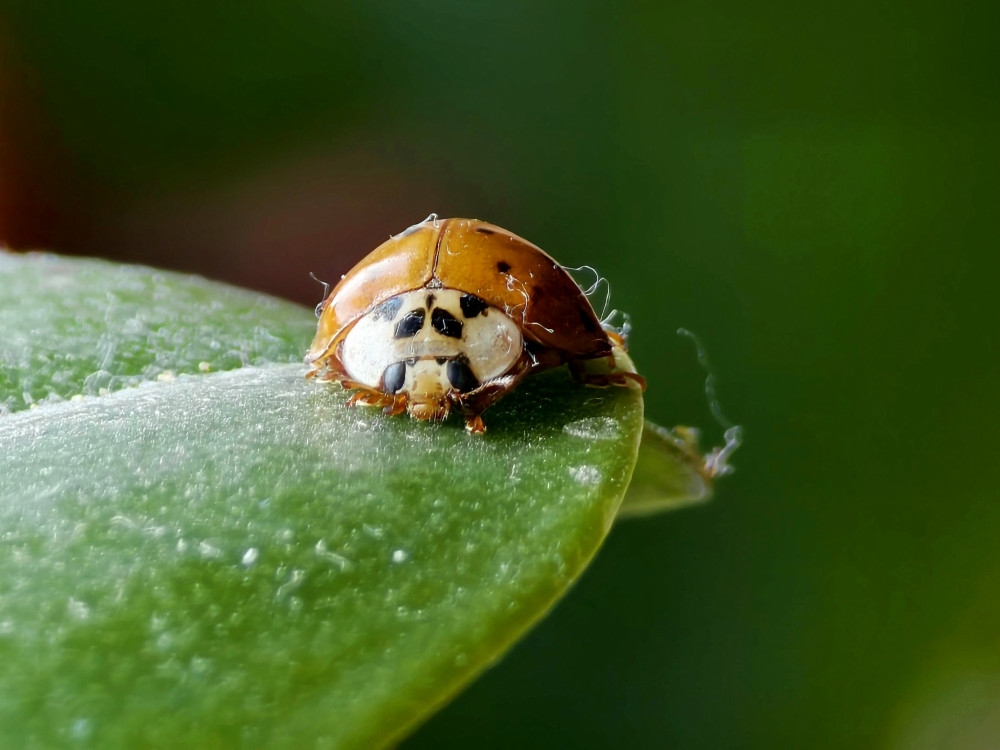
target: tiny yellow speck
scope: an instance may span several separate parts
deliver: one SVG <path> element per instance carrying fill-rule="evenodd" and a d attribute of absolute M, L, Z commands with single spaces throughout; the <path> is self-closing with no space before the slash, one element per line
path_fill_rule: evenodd
<path fill-rule="evenodd" d="M 208 361 L 203 361 L 199 363 L 198 368 L 201 372 L 207 372 L 211 370 L 211 365 Z"/>

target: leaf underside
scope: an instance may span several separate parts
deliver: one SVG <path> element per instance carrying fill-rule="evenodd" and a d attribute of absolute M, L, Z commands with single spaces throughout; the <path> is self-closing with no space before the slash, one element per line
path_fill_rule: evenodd
<path fill-rule="evenodd" d="M 644 427 L 634 472 L 626 494 L 618 512 L 618 518 L 646 516 L 706 502 L 712 494 L 712 478 L 698 449 L 696 431 L 680 427 L 669 430 L 646 420 Z"/>

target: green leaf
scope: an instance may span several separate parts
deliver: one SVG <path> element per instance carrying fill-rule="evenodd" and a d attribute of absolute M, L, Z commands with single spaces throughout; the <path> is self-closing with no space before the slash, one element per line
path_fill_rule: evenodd
<path fill-rule="evenodd" d="M 644 516 L 706 502 L 711 497 L 713 473 L 719 471 L 706 467 L 706 462 L 697 450 L 697 432 L 688 428 L 676 428 L 669 430 L 646 420 L 632 479 L 618 513 L 619 518 Z"/>
<path fill-rule="evenodd" d="M 159 378 L 167 379 L 177 374 L 231 369 L 270 362 L 300 362 L 316 323 L 300 306 L 199 278 L 138 266 L 119 265 L 97 260 L 63 258 L 55 255 L 0 253 L 0 414 L 68 398 L 105 393 Z"/>
<path fill-rule="evenodd" d="M 305 381 L 300 358 L 313 327 L 311 311 L 188 277 L 84 261 L 0 255 L 0 288 L 19 290 L 0 301 L 4 382 L 0 392 L 13 413 L 0 417 L 0 746 L 21 748 L 252 747 L 375 747 L 393 742 L 481 671 L 567 590 L 606 535 L 631 477 L 643 428 L 641 396 L 635 388 L 581 388 L 562 369 L 533 378 L 487 413 L 488 434 L 469 437 L 458 419 L 438 426 L 345 407 L 341 388 Z"/>

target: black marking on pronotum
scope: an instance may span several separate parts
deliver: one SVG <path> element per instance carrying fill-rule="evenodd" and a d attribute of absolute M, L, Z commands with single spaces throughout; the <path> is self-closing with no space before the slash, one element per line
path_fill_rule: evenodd
<path fill-rule="evenodd" d="M 477 227 L 475 230 L 476 232 L 487 235 L 492 235 L 496 233 L 495 231 L 484 227 Z"/>
<path fill-rule="evenodd" d="M 479 381 L 472 372 L 469 366 L 468 359 L 463 356 L 459 356 L 449 361 L 446 368 L 446 374 L 453 387 L 460 392 L 464 393 L 473 390 L 479 386 Z"/>
<path fill-rule="evenodd" d="M 500 273 L 507 273 L 511 268 L 510 264 L 504 261 L 497 262 L 497 268 Z"/>
<path fill-rule="evenodd" d="M 443 365 L 448 361 L 448 357 L 435 357 L 435 360 L 438 365 Z"/>
<path fill-rule="evenodd" d="M 402 300 L 400 296 L 396 296 L 386 300 L 374 309 L 373 314 L 375 320 L 391 320 L 395 318 L 402 304 Z"/>
<path fill-rule="evenodd" d="M 415 336 L 422 328 L 424 323 L 425 313 L 423 309 L 415 309 L 407 313 L 400 319 L 395 328 L 394 335 L 395 339 L 408 338 Z"/>
<path fill-rule="evenodd" d="M 442 335 L 453 338 L 462 338 L 463 324 L 448 311 L 440 307 L 433 310 L 431 318 L 431 323 L 433 328 Z"/>
<path fill-rule="evenodd" d="M 474 318 L 486 309 L 488 305 L 483 299 L 471 294 L 464 294 L 460 299 L 460 307 L 465 318 Z"/>
<path fill-rule="evenodd" d="M 429 293 L 426 298 L 426 306 L 429 311 L 432 307 L 436 299 L 435 295 Z"/>
<path fill-rule="evenodd" d="M 401 361 L 392 364 L 385 368 L 382 378 L 382 389 L 388 393 L 396 393 L 403 387 L 405 380 L 405 363 Z"/>

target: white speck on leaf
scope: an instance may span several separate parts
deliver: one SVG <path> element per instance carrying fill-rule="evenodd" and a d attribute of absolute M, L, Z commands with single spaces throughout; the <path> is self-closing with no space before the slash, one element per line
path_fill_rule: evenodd
<path fill-rule="evenodd" d="M 252 567 L 257 561 L 259 559 L 260 553 L 258 549 L 254 547 L 249 547 L 244 553 L 241 559 L 241 564 L 246 567 Z"/>
<path fill-rule="evenodd" d="M 203 559 L 215 559 L 221 556 L 221 550 L 206 541 L 200 541 L 198 547 L 199 553 Z"/>
<path fill-rule="evenodd" d="M 90 615 L 90 608 L 86 603 L 77 599 L 70 597 L 67 604 L 67 610 L 71 618 L 78 621 L 84 621 L 89 619 Z"/>
<path fill-rule="evenodd" d="M 345 556 L 330 550 L 327 548 L 325 539 L 321 539 L 316 544 L 314 548 L 316 554 L 323 559 L 334 564 L 341 570 L 348 570 L 354 566 L 354 562 Z"/>
<path fill-rule="evenodd" d="M 587 465 L 576 467 L 570 467 L 569 471 L 574 480 L 581 484 L 590 485 L 597 484 L 601 479 L 601 473 L 599 469 L 593 466 Z"/>
<path fill-rule="evenodd" d="M 589 440 L 611 440 L 619 437 L 620 433 L 619 427 L 616 421 L 609 417 L 593 417 L 575 421 L 565 425 L 563 429 L 565 433 L 571 436 Z"/>

